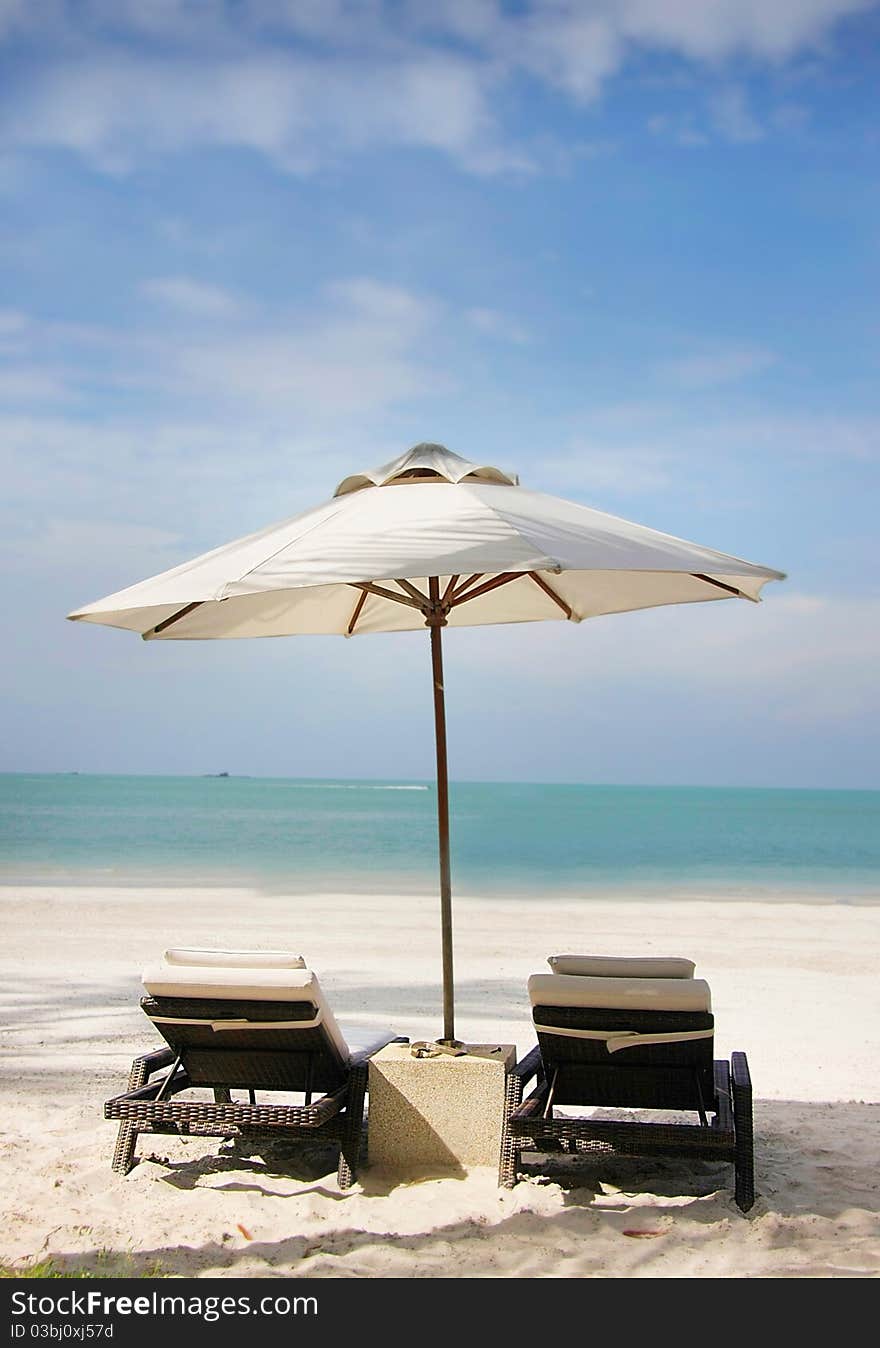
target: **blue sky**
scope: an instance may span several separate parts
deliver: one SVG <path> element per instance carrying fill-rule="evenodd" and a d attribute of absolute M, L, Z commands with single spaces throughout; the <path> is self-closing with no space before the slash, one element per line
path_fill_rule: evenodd
<path fill-rule="evenodd" d="M 451 632 L 446 651 L 451 773 L 462 778 L 878 787 L 878 276 L 880 257 L 880 7 L 871 0 L 603 0 L 444 1 L 248 0 L 0 0 L 0 452 L 2 456 L 2 769 L 429 777 L 433 750 L 427 639 L 419 636 L 145 645 L 129 634 L 64 623 L 66 611 L 328 497 L 340 478 L 427 439 L 518 473 L 524 483 L 789 572 L 759 607 L 731 602 L 609 617 L 577 627 L 550 624 Z"/>

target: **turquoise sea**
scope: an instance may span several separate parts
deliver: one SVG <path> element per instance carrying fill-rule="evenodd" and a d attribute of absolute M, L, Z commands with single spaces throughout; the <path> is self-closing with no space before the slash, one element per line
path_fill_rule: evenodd
<path fill-rule="evenodd" d="M 265 779 L 244 777 L 151 777 L 0 774 L 0 883 L 251 885 L 288 892 L 333 891 L 416 893 L 437 888 L 436 798 L 432 783 Z M 880 791 L 851 791 L 457 783 L 451 785 L 453 888 L 460 894 L 550 897 L 563 895 L 710 896 L 770 900 L 800 897 L 852 903 L 880 901 Z"/>

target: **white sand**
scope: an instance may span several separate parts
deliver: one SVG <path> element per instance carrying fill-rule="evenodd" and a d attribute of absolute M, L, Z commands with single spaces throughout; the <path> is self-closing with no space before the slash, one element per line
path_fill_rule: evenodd
<path fill-rule="evenodd" d="M 154 1267 L 186 1276 L 533 1277 L 874 1277 L 880 1270 L 880 984 L 880 907 L 803 904 L 455 901 L 457 1033 L 470 1042 L 516 1042 L 521 1056 L 532 1046 L 525 980 L 554 951 L 688 955 L 713 988 L 717 1055 L 746 1050 L 755 1088 L 758 1200 L 747 1218 L 733 1204 L 731 1167 L 704 1163 L 621 1161 L 577 1172 L 575 1185 L 533 1177 L 504 1192 L 489 1168 L 402 1184 L 366 1171 L 346 1194 L 337 1189 L 334 1158 L 320 1147 L 240 1155 L 217 1139 L 142 1138 L 139 1166 L 124 1180 L 109 1171 L 116 1127 L 102 1119 L 103 1100 L 124 1088 L 131 1057 L 161 1043 L 138 1007 L 140 968 L 171 943 L 296 948 L 317 972 L 340 1019 L 392 1027 L 414 1039 L 440 1034 L 439 926 L 433 898 L 303 897 L 244 890 L 0 888 L 3 1079 L 0 1186 L 6 1218 L 0 1226 L 0 1260 L 11 1263 L 52 1256 L 57 1266 L 137 1276 Z"/>

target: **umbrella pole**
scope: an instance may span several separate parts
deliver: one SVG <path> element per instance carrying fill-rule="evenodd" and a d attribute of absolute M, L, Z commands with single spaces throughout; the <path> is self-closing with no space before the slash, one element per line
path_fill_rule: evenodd
<path fill-rule="evenodd" d="M 433 683 L 435 724 L 438 830 L 440 878 L 443 989 L 443 1039 L 439 1042 L 449 1046 L 457 1046 L 454 1030 L 453 956 L 450 848 L 448 795 L 448 773 L 441 631 L 447 620 L 440 608 L 438 578 L 429 578 L 432 609 L 426 618 L 430 631 Z"/>

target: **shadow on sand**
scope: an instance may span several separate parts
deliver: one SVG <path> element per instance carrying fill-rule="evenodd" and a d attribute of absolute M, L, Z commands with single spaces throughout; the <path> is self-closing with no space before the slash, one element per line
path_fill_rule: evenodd
<path fill-rule="evenodd" d="M 149 1155 L 139 1164 L 156 1168 L 156 1179 L 184 1191 L 206 1187 L 230 1197 L 228 1217 L 220 1216 L 221 1237 L 193 1246 L 159 1245 L 134 1251 L 110 1248 L 50 1253 L 57 1272 L 86 1271 L 100 1277 L 141 1277 L 156 1274 L 253 1276 L 256 1264 L 262 1276 L 305 1277 L 361 1276 L 374 1251 L 380 1263 L 370 1276 L 444 1276 L 443 1260 L 451 1245 L 468 1241 L 473 1248 L 475 1276 L 500 1276 L 488 1255 L 497 1244 L 515 1240 L 526 1254 L 548 1248 L 577 1260 L 576 1276 L 591 1276 L 589 1238 L 610 1227 L 625 1235 L 627 1227 L 664 1225 L 662 1235 L 686 1218 L 689 1249 L 716 1238 L 719 1224 L 743 1223 L 744 1236 L 750 1223 L 763 1218 L 837 1220 L 856 1209 L 875 1215 L 880 1211 L 880 1197 L 870 1143 L 880 1121 L 880 1104 L 759 1101 L 756 1106 L 757 1201 L 750 1214 L 742 1215 L 733 1203 L 731 1167 L 715 1163 L 633 1158 L 598 1161 L 580 1157 L 534 1155 L 524 1167 L 519 1193 L 536 1184 L 560 1184 L 564 1191 L 563 1210 L 551 1215 L 522 1208 L 495 1221 L 479 1215 L 411 1234 L 387 1235 L 345 1222 L 346 1205 L 353 1199 L 383 1199 L 399 1186 L 366 1170 L 358 1187 L 342 1193 L 335 1185 L 336 1150 L 324 1144 L 273 1143 L 256 1148 L 225 1144 L 222 1153 L 180 1162 Z M 320 1197 L 338 1204 L 339 1225 L 309 1237 L 296 1234 L 268 1243 L 235 1236 L 240 1213 L 235 1198 L 254 1192 L 290 1203 L 291 1227 L 296 1223 L 296 1199 Z M 642 1270 L 661 1255 L 660 1241 L 648 1241 L 639 1259 Z M 866 1140 L 862 1154 L 853 1157 L 845 1144 L 856 1135 Z M 278 1181 L 296 1181 L 303 1186 L 290 1193 L 278 1188 Z"/>

